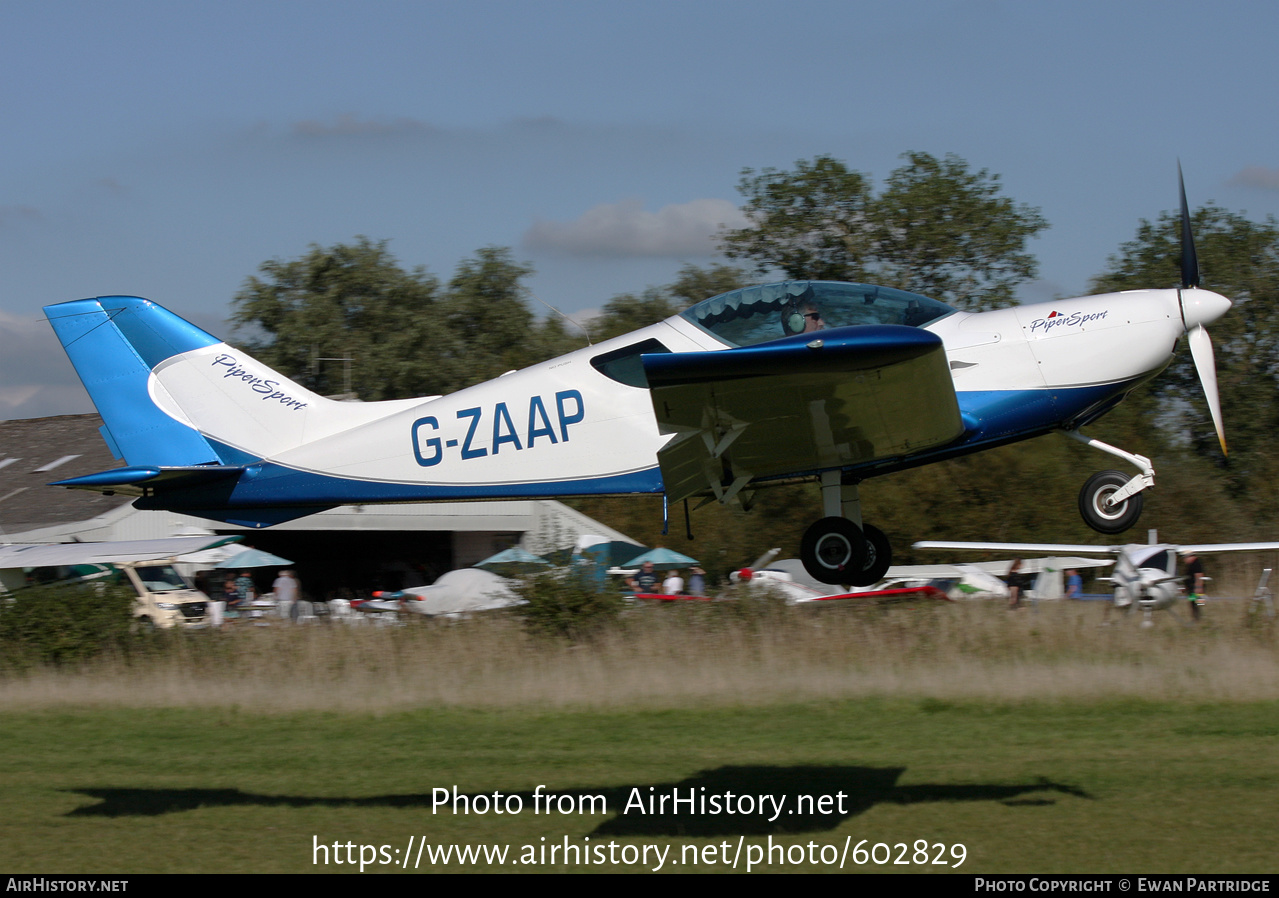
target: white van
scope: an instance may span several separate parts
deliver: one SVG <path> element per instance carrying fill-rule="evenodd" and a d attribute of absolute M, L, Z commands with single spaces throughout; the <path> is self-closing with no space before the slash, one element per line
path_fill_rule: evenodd
<path fill-rule="evenodd" d="M 207 626 L 209 618 L 209 597 L 191 584 L 171 563 L 150 561 L 113 565 L 122 578 L 119 582 L 127 580 L 137 593 L 135 617 L 143 627 L 168 628 L 178 626 L 192 628 Z"/>
<path fill-rule="evenodd" d="M 47 583 L 72 583 L 129 585 L 136 594 L 134 617 L 143 628 L 202 627 L 207 625 L 209 618 L 209 597 L 193 586 L 167 559 L 107 564 L 101 563 L 0 570 L 0 594 L 11 594 L 25 586 Z"/>

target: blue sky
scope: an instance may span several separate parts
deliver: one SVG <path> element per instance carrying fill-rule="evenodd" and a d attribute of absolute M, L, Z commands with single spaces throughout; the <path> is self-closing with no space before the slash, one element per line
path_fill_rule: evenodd
<path fill-rule="evenodd" d="M 1022 290 L 1026 302 L 1079 293 L 1140 222 L 1176 204 L 1176 160 L 1182 159 L 1192 206 L 1211 200 L 1257 219 L 1279 212 L 1278 4 L 1262 2 L 957 0 L 881 3 L 750 0 L 331 2 L 0 2 L 0 419 L 92 410 L 39 310 L 46 303 L 113 293 L 145 295 L 224 337 L 231 298 L 261 262 L 364 235 L 385 240 L 405 266 L 423 265 L 443 278 L 482 245 L 507 245 L 539 271 L 529 284 L 540 298 L 570 313 L 598 307 L 616 294 L 670 281 L 682 264 L 714 262 L 714 226 L 734 220 L 742 168 L 782 167 L 825 152 L 882 179 L 907 151 L 954 153 L 1001 176 L 1007 196 L 1040 208 L 1052 227 L 1030 245 L 1041 263 L 1041 280 Z"/>

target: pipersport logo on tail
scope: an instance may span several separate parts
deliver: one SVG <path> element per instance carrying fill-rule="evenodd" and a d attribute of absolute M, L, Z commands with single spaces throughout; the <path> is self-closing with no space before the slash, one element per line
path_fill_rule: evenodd
<path fill-rule="evenodd" d="M 293 410 L 299 410 L 307 407 L 307 403 L 279 389 L 279 382 L 265 377 L 245 367 L 234 356 L 222 352 L 211 361 L 214 367 L 226 369 L 220 372 L 222 377 L 234 379 L 245 384 L 264 401 L 276 401 Z"/>

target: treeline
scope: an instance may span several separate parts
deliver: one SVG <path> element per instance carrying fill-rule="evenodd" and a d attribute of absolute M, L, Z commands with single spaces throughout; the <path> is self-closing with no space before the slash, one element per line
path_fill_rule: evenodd
<path fill-rule="evenodd" d="M 910 153 L 877 193 L 873 179 L 826 155 L 798 162 L 794 170 L 744 170 L 739 188 L 749 226 L 720 234 L 722 250 L 739 264 L 685 265 L 674 283 L 614 297 L 587 326 L 594 342 L 662 320 L 709 296 L 752 283 L 788 277 L 872 282 L 913 290 L 970 310 L 1009 305 L 1017 285 L 1036 276 L 1036 263 L 1025 242 L 1048 225 L 1037 210 L 1002 196 L 998 175 L 973 170 L 958 157 Z M 233 317 L 247 351 L 322 395 L 351 393 L 366 401 L 444 394 L 581 347 L 587 339 L 577 327 L 534 309 L 525 282 L 534 269 L 504 248 L 487 247 L 460 263 L 447 283 L 422 268 L 404 270 L 381 242 L 360 238 L 350 244 L 315 246 L 299 259 L 266 261 L 236 296 Z M 1139 528 L 1157 527 L 1163 539 L 1188 542 L 1273 538 L 1279 534 L 1279 458 L 1270 446 L 1279 418 L 1279 225 L 1208 205 L 1192 214 L 1204 286 L 1234 300 L 1234 309 L 1212 327 L 1230 456 L 1222 456 L 1188 351 L 1179 352 L 1168 371 L 1089 429 L 1091 435 L 1153 459 L 1157 476 Z M 1123 463 L 1062 438 L 1051 436 L 870 481 L 862 489 L 865 516 L 886 531 L 901 562 L 919 560 L 908 546 L 921 538 L 1072 542 L 1099 542 L 1077 515 L 1076 492 L 1090 473 Z M 667 544 L 698 556 L 713 576 L 742 565 L 774 545 L 793 555 L 805 527 L 821 514 L 817 491 L 809 486 L 760 489 L 752 512 L 711 505 L 692 514 L 693 544 L 685 541 L 683 508 L 671 508 L 671 533 L 662 536 L 661 501 L 642 497 L 574 500 L 578 508 L 648 544 Z M 1179 284 L 1179 224 L 1176 212 L 1165 212 L 1152 222 L 1143 220 L 1091 283 L 1096 292 Z"/>

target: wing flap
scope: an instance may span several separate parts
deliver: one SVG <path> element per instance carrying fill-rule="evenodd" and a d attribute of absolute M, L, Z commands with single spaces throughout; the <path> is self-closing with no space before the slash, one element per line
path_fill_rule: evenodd
<path fill-rule="evenodd" d="M 954 441 L 964 430 L 942 341 L 932 332 L 901 326 L 860 326 L 795 336 L 755 346 L 711 352 L 644 355 L 643 361 L 657 421 L 663 433 L 676 435 L 658 455 L 667 494 L 674 500 L 708 492 L 724 500 L 754 480 L 814 472 L 918 453 Z"/>

